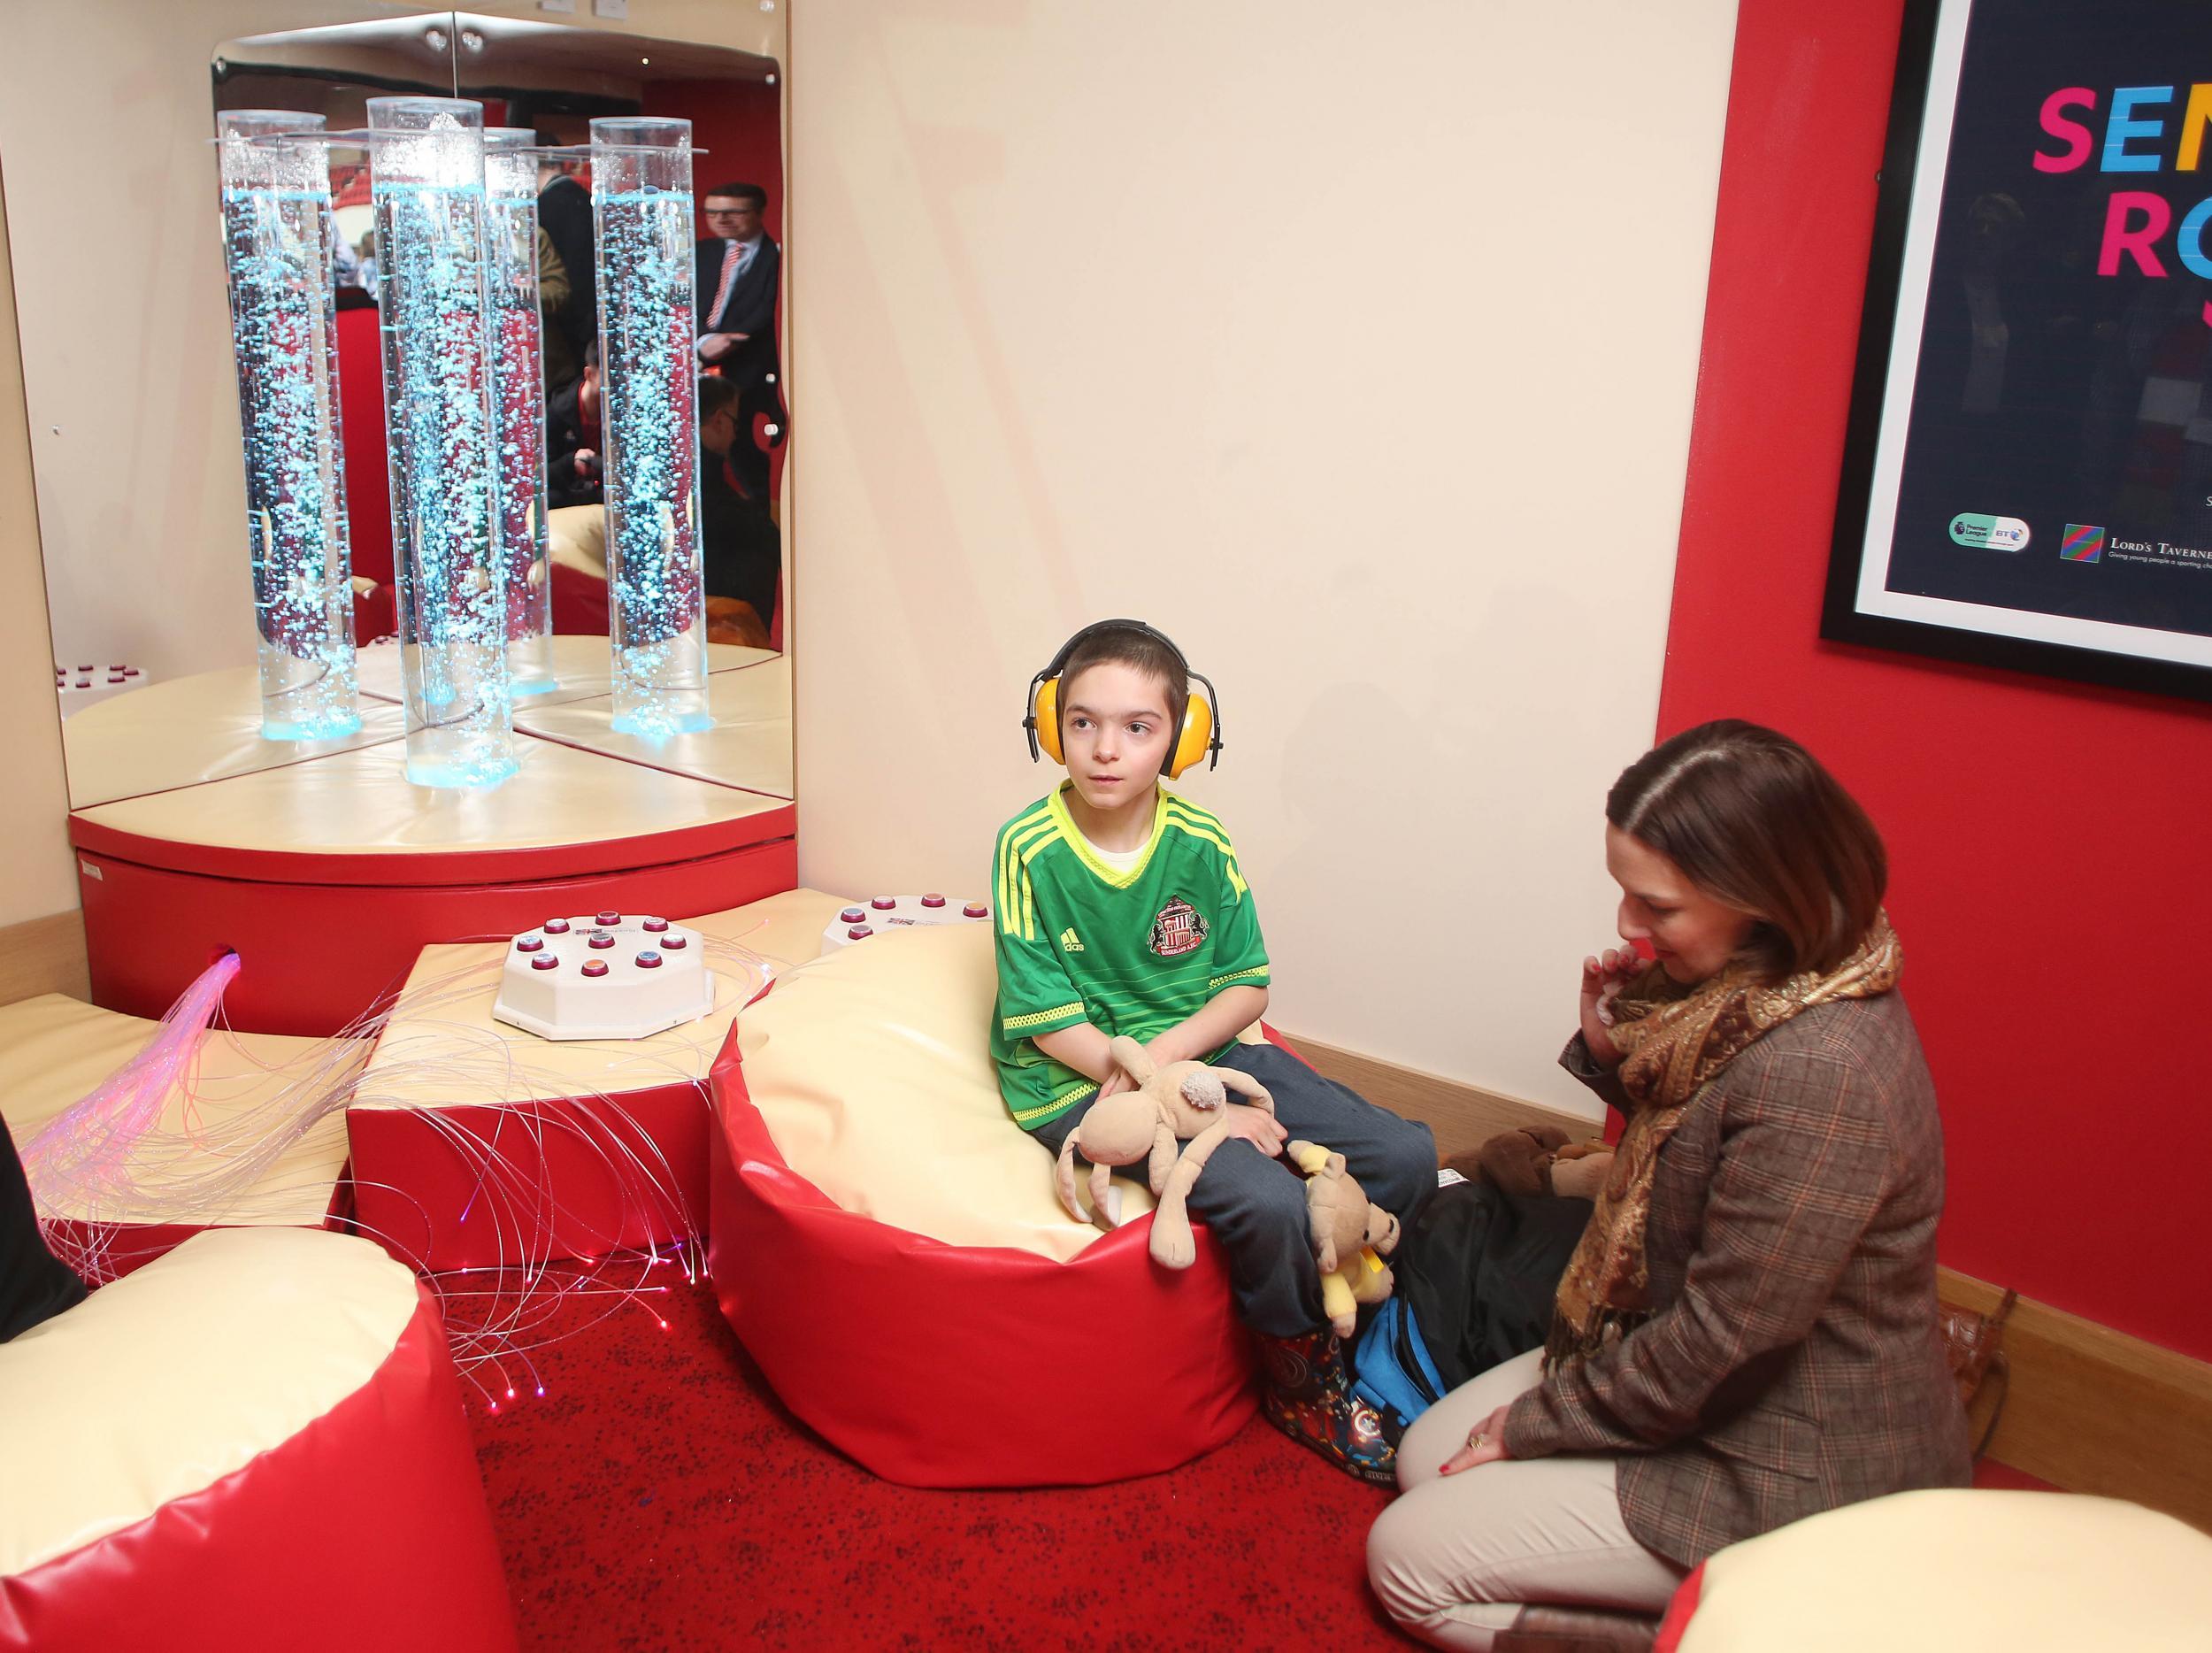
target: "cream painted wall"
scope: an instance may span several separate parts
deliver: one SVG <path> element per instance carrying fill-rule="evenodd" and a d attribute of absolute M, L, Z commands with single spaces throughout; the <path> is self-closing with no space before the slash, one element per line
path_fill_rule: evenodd
<path fill-rule="evenodd" d="M 80 904 L 65 835 L 66 799 L 58 702 L 52 684 L 39 534 L 32 492 L 32 469 L 10 267 L 12 254 L 4 221 L 0 221 L 0 765 L 8 778 L 0 793 L 0 837 L 10 848 L 0 860 L 0 928 L 71 910 Z M 2 198 L 12 178 L 0 182 Z"/>
<path fill-rule="evenodd" d="M 64 648 L 144 663 L 157 676 L 252 661 L 253 641 L 241 532 L 243 495 L 222 271 L 209 63 L 216 44 L 248 35 L 426 12 L 432 8 L 338 0 L 104 0 L 96 4 L 12 7 L 0 75 L 0 150 L 10 168 L 7 202 L 38 508 L 58 641 Z M 561 22 L 784 56 L 784 11 L 746 0 L 631 0 L 626 20 L 608 25 L 582 11 Z M 539 18 L 532 0 L 472 5 L 478 12 Z"/>
<path fill-rule="evenodd" d="M 1448 0 L 1364 8 L 1311 0 L 1131 0 L 1111 6 L 1007 5 L 1001 0 L 814 1 L 794 12 L 790 157 L 797 274 L 791 322 L 802 878 L 833 890 L 983 889 L 994 829 L 1056 777 L 1027 765 L 1017 727 L 1026 679 L 1082 620 L 1132 613 L 1167 628 L 1222 689 L 1228 747 L 1221 771 L 1184 783 L 1236 834 L 1279 972 L 1271 1019 L 1317 1039 L 1527 1097 L 1594 1112 L 1555 1066 L 1580 955 L 1610 934 L 1613 894 L 1601 865 L 1601 794 L 1653 734 L 1695 372 L 1735 8 L 1728 0 Z"/>

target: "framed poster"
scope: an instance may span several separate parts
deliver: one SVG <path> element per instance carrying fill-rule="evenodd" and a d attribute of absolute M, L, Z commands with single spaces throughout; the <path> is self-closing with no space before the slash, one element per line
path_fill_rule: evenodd
<path fill-rule="evenodd" d="M 1821 634 L 1824 637 L 2212 700 L 2212 12 L 2201 0 L 1907 0 Z"/>

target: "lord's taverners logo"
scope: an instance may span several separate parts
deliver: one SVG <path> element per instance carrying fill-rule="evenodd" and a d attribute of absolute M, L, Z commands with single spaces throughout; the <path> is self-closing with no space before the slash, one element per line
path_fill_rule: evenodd
<path fill-rule="evenodd" d="M 2106 530 L 2104 527 L 2068 523 L 2060 547 L 2060 556 L 2065 560 L 2085 563 L 2094 563 L 2100 560 L 2106 545 Z"/>

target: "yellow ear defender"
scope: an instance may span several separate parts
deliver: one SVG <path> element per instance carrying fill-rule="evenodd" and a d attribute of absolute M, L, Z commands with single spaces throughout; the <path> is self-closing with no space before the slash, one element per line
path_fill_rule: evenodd
<path fill-rule="evenodd" d="M 1180 730 L 1160 773 L 1172 779 L 1205 758 L 1209 768 L 1217 766 L 1222 744 L 1217 710 L 1217 693 L 1209 680 L 1191 670 L 1180 650 L 1167 636 L 1143 622 L 1131 619 L 1109 619 L 1086 627 L 1063 644 L 1048 665 L 1033 677 L 1025 723 L 1033 762 L 1043 756 L 1064 765 L 1060 727 L 1058 696 L 1060 679 L 1066 662 L 1079 644 L 1098 633 L 1116 629 L 1137 631 L 1156 640 L 1174 654 L 1192 684 Z"/>

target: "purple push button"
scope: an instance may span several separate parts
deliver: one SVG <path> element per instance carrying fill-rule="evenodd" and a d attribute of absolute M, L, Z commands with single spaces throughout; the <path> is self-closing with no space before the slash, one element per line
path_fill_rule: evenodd
<path fill-rule="evenodd" d="M 615 945 L 615 938 L 612 934 L 594 934 L 588 939 L 588 944 L 591 949 L 602 950 L 612 949 Z"/>
<path fill-rule="evenodd" d="M 687 938 L 680 934 L 672 934 L 664 937 L 660 944 L 664 950 L 683 950 L 687 945 Z"/>
<path fill-rule="evenodd" d="M 661 966 L 663 961 L 661 956 L 657 951 L 648 950 L 636 954 L 635 964 L 641 968 L 656 969 Z"/>
<path fill-rule="evenodd" d="M 840 915 L 841 921 L 849 924 L 860 923 L 866 918 L 866 910 L 857 906 L 844 908 Z"/>
<path fill-rule="evenodd" d="M 527 954 L 540 951 L 544 946 L 543 939 L 539 936 L 524 936 L 518 939 L 515 944 L 518 951 Z"/>
<path fill-rule="evenodd" d="M 612 926 L 619 924 L 622 915 L 617 911 L 603 911 L 596 914 L 596 923 L 603 926 Z"/>
<path fill-rule="evenodd" d="M 987 918 L 990 912 L 989 905 L 978 902 L 969 902 L 963 908 L 963 916 L 972 919 L 979 919 Z"/>
<path fill-rule="evenodd" d="M 571 926 L 565 919 L 549 919 L 541 926 L 547 934 L 564 934 L 569 933 Z"/>
<path fill-rule="evenodd" d="M 925 894 L 921 899 L 921 905 L 926 909 L 941 909 L 947 905 L 946 898 L 941 894 Z"/>
<path fill-rule="evenodd" d="M 584 977 L 595 979 L 603 977 L 608 974 L 609 967 L 605 961 L 597 959 L 585 961 L 580 973 Z"/>
<path fill-rule="evenodd" d="M 653 917 L 643 919 L 641 927 L 644 932 L 657 934 L 666 932 L 669 927 L 668 921 L 663 918 Z"/>
<path fill-rule="evenodd" d="M 896 906 L 896 897 L 879 896 L 872 899 L 870 906 L 878 911 L 889 911 Z"/>
<path fill-rule="evenodd" d="M 559 961 L 557 955 L 542 953 L 533 957 L 531 961 L 532 968 L 535 970 L 550 970 L 557 967 Z"/>
<path fill-rule="evenodd" d="M 872 927 L 864 924 L 852 926 L 848 932 L 848 939 L 854 941 L 864 938 L 873 934 Z"/>

